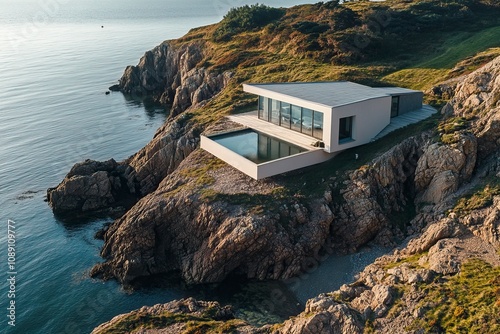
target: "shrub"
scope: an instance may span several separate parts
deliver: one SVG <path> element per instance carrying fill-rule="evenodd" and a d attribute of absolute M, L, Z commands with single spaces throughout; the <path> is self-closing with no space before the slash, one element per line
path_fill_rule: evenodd
<path fill-rule="evenodd" d="M 302 21 L 293 25 L 293 28 L 298 31 L 304 34 L 307 34 L 322 33 L 330 29 L 329 25 L 323 24 L 319 24 L 315 22 L 307 21 Z"/>
<path fill-rule="evenodd" d="M 500 184 L 491 184 L 493 185 L 488 185 L 483 189 L 480 190 L 469 196 L 460 199 L 457 203 L 453 210 L 454 211 L 460 214 L 465 214 L 475 210 L 484 208 L 492 204 L 494 196 L 500 195 Z"/>
<path fill-rule="evenodd" d="M 447 134 L 451 134 L 457 131 L 467 128 L 467 121 L 465 118 L 461 117 L 453 117 L 445 120 L 440 123 L 438 127 L 438 131 L 441 133 Z"/>
<path fill-rule="evenodd" d="M 281 18 L 286 13 L 284 9 L 275 8 L 260 4 L 250 5 L 252 6 L 247 5 L 240 7 L 230 9 L 223 19 L 220 23 L 218 28 L 214 32 L 213 37 L 215 41 L 222 41 L 227 40 L 232 37 L 232 36 L 245 30 L 252 30 L 263 26 Z"/>

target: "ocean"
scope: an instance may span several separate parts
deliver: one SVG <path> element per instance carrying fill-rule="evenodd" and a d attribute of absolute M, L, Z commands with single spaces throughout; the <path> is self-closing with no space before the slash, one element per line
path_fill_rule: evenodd
<path fill-rule="evenodd" d="M 179 283 L 160 287 L 153 285 L 135 292 L 127 291 L 114 281 L 106 282 L 89 278 L 88 272 L 95 263 L 102 261 L 99 254 L 102 241 L 94 239 L 95 232 L 111 219 L 63 222 L 55 217 L 44 199 L 47 188 L 56 186 L 75 163 L 86 159 L 105 160 L 112 158 L 118 161 L 133 154 L 146 144 L 168 115 L 168 111 L 158 107 L 145 106 L 139 101 L 125 98 L 121 93 L 105 94 L 109 86 L 117 82 L 127 65 L 134 65 L 144 53 L 164 40 L 180 37 L 191 28 L 219 21 L 229 8 L 255 2 L 244 0 L 186 0 L 147 0 L 143 1 L 117 0 L 0 0 L 0 260 L 0 320 L 0 333 L 89 333 L 94 327 L 116 315 L 147 305 L 167 302 L 177 298 L 192 296 L 232 303 L 237 306 L 239 314 L 256 323 L 278 321 L 299 310 L 304 301 L 321 290 L 325 283 L 308 282 L 299 290 L 278 282 L 262 283 L 237 283 L 221 287 L 212 286 L 188 288 Z M 356 270 L 356 260 L 349 258 L 338 274 L 351 276 Z M 258 2 L 276 6 L 288 6 L 309 1 L 266 0 Z M 277 305 L 270 292 L 277 291 L 287 306 Z M 337 281 L 329 275 L 327 285 Z"/>

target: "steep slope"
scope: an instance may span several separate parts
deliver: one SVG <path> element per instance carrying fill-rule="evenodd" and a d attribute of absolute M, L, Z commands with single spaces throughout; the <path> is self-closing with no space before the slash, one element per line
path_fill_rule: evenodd
<path fill-rule="evenodd" d="M 500 152 L 498 127 L 500 76 L 500 56 L 494 61 L 465 77 L 452 92 L 453 98 L 443 109 L 450 114 L 440 125 L 443 140 L 448 133 L 454 140 L 433 143 L 425 136 L 409 139 L 350 175 L 341 191 L 345 201 L 332 209 L 332 226 L 342 210 L 348 207 L 365 208 L 359 216 L 343 221 L 352 231 L 356 228 L 349 221 L 359 222 L 372 219 L 371 211 L 377 206 L 384 208 L 385 204 L 394 203 L 391 193 L 399 196 L 400 186 L 413 184 L 418 207 L 417 215 L 409 224 L 410 234 L 391 255 L 381 257 L 363 271 L 355 282 L 343 286 L 337 291 L 321 295 L 308 301 L 304 312 L 281 324 L 259 328 L 244 327 L 246 331 L 269 333 L 359 333 L 371 332 L 408 333 L 456 331 L 495 333 L 500 329 L 498 284 L 500 280 Z M 236 180 L 216 177 L 227 167 L 223 166 L 209 174 L 212 179 L 199 190 L 207 196 L 214 196 L 213 191 L 231 185 Z M 443 172 L 455 182 L 454 191 L 450 192 L 448 187 L 434 187 L 431 196 L 435 203 L 420 200 L 434 182 L 441 182 Z M 256 184 L 248 186 L 255 194 L 264 191 Z M 120 325 L 120 318 L 116 319 L 103 327 Z M 204 178 L 202 174 L 194 174 L 199 184 Z M 325 194 L 325 202 L 331 205 L 330 194 Z M 457 122 L 457 117 L 464 117 L 468 123 Z M 238 235 L 247 236 L 242 223 L 243 228 Z M 304 224 L 313 223 L 314 219 L 309 218 Z M 161 332 L 160 326 L 150 332 Z M 251 217 L 260 217 L 255 211 Z M 112 231 L 111 238 L 118 233 Z M 379 220 L 380 212 L 374 219 Z"/>
<path fill-rule="evenodd" d="M 467 76 L 458 84 L 453 92 L 453 99 L 442 109 L 448 113 L 448 123 L 456 123 L 456 117 L 464 117 L 469 120 L 466 128 L 460 128 L 453 132 L 457 145 L 465 132 L 477 139 L 480 162 L 477 175 L 472 183 L 481 190 L 457 202 L 453 192 L 443 196 L 435 205 L 426 205 L 411 223 L 415 226 L 426 225 L 423 232 L 409 237 L 405 243 L 391 255 L 381 257 L 363 271 L 356 282 L 344 286 L 338 291 L 320 296 L 309 301 L 303 314 L 284 323 L 276 333 L 312 333 L 319 328 L 321 333 L 335 333 L 331 329 L 343 319 L 353 319 L 340 323 L 339 332 L 347 333 L 372 331 L 390 333 L 416 333 L 424 330 L 428 332 L 457 331 L 496 333 L 500 328 L 498 283 L 500 279 L 500 155 L 498 124 L 500 112 L 500 56 L 487 65 Z M 455 162 L 446 167 L 447 161 L 440 163 L 446 171 L 453 173 Z M 465 192 L 472 186 L 464 184 Z M 339 308 L 344 310 L 339 316 Z"/>

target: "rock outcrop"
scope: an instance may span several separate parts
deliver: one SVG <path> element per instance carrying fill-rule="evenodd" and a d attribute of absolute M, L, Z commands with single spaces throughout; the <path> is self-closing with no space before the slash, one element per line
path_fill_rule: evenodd
<path fill-rule="evenodd" d="M 499 220 L 489 221 L 498 217 L 500 197 L 496 196 L 493 205 L 485 209 L 478 210 L 459 218 L 446 218 L 435 221 L 430 221 L 423 233 L 412 237 L 406 247 L 395 251 L 394 254 L 381 257 L 363 271 L 355 282 L 343 286 L 337 291 L 319 296 L 308 301 L 308 305 L 303 313 L 287 321 L 278 333 L 309 333 L 303 324 L 313 321 L 317 315 L 325 319 L 352 319 L 351 323 L 346 322 L 334 333 L 363 332 L 367 323 L 377 332 L 392 333 L 411 333 L 415 331 L 403 329 L 412 327 L 429 309 L 423 308 L 421 301 L 427 296 L 425 290 L 418 287 L 435 282 L 436 276 L 444 277 L 458 273 L 464 263 L 473 259 L 480 259 L 494 266 L 500 266 L 500 255 L 498 254 L 500 235 L 495 233 L 498 229 Z M 487 222 L 484 230 L 491 231 L 485 234 L 476 231 L 477 225 L 467 226 L 473 220 L 484 215 Z M 309 304 L 322 305 L 319 309 L 311 310 Z M 331 333 L 324 330 L 315 333 Z M 339 316 L 338 310 L 343 310 Z M 358 324 L 353 327 L 353 321 Z M 394 306 L 398 300 L 398 307 Z"/>
<path fill-rule="evenodd" d="M 500 196 L 492 196 L 491 205 L 462 214 L 450 212 L 445 216 L 446 211 L 453 205 L 453 192 L 459 190 L 465 181 L 480 182 L 481 178 L 495 179 L 500 177 L 500 161 L 497 132 L 498 106 L 498 91 L 500 87 L 500 58 L 464 78 L 451 93 L 454 97 L 444 109 L 451 116 L 461 116 L 471 120 L 471 124 L 467 130 L 458 134 L 460 139 L 452 145 L 432 144 L 426 148 L 418 161 L 415 173 L 415 182 L 418 202 L 429 201 L 410 224 L 416 230 L 420 226 L 426 226 L 422 231 L 408 237 L 401 249 L 396 249 L 392 255 L 383 256 L 365 268 L 354 283 L 342 286 L 338 291 L 322 295 L 310 300 L 308 304 L 327 305 L 311 312 L 310 308 L 281 325 L 280 333 L 312 333 L 305 325 L 317 317 L 324 319 L 355 319 L 358 325 L 354 328 L 352 323 L 345 323 L 337 332 L 419 333 L 421 321 L 436 305 L 425 299 L 428 293 L 425 287 L 432 289 L 459 273 L 466 262 L 478 259 L 494 267 L 500 266 Z M 478 162 L 482 163 L 480 175 L 471 180 Z M 313 325 L 315 329 L 322 328 L 320 320 Z M 427 323 L 433 330 L 442 331 L 439 327 Z M 316 333 L 330 333 L 324 329 Z M 337 313 L 341 308 L 342 314 Z"/>
<path fill-rule="evenodd" d="M 430 221 L 428 227 L 421 233 L 411 236 L 403 248 L 394 250 L 393 254 L 380 257 L 361 272 L 355 282 L 341 286 L 339 290 L 309 299 L 303 312 L 280 324 L 258 328 L 250 326 L 242 327 L 250 333 L 295 334 L 310 334 L 363 333 L 370 331 L 385 333 L 418 333 L 418 323 L 432 308 L 426 298 L 429 289 L 441 284 L 460 271 L 463 264 L 473 259 L 479 259 L 493 266 L 500 266 L 500 257 L 499 250 L 500 234 L 490 233 L 478 233 L 477 228 L 480 223 L 477 219 L 486 221 L 485 230 L 494 232 L 493 226 L 498 232 L 500 201 L 500 196 L 495 196 L 492 206 L 474 211 L 464 216 L 455 218 L 446 218 Z M 127 314 L 115 318 L 110 322 L 97 328 L 93 333 L 107 333 L 96 330 L 106 328 L 121 321 L 131 314 Z M 158 312 L 143 308 L 136 312 L 145 312 L 154 315 Z M 190 314 L 190 309 L 180 311 Z M 183 303 L 175 301 L 171 304 Z"/>
<path fill-rule="evenodd" d="M 402 211 L 406 205 L 412 203 L 415 193 L 414 178 L 419 159 L 423 153 L 429 139 L 429 134 L 425 133 L 418 136 L 408 138 L 374 160 L 370 164 L 350 173 L 349 177 L 342 186 L 333 184 L 331 193 L 328 197 L 333 197 L 333 192 L 339 189 L 343 200 L 339 203 L 331 203 L 336 218 L 332 224 L 332 234 L 337 248 L 351 251 L 373 239 L 378 235 L 384 238 L 381 242 L 390 245 L 395 234 L 402 233 L 398 228 L 392 228 L 390 217 L 391 213 Z"/>
<path fill-rule="evenodd" d="M 120 315 L 94 329 L 91 334 L 101 334 L 121 332 L 127 332 L 155 334 L 165 333 L 166 334 L 180 334 L 185 333 L 188 328 L 188 321 L 190 329 L 197 328 L 201 334 L 204 328 L 218 329 L 220 333 L 229 331 L 240 334 L 261 333 L 262 332 L 240 320 L 235 319 L 234 312 L 231 307 L 227 306 L 222 307 L 216 302 L 197 301 L 192 298 L 183 299 L 163 304 L 159 304 L 149 307 L 143 307 L 140 309 L 126 314 Z"/>
<path fill-rule="evenodd" d="M 125 210 L 124 206 L 130 205 L 136 195 L 136 189 L 132 174 L 131 168 L 124 165 L 119 165 L 112 159 L 105 162 L 99 162 L 91 160 L 87 160 L 74 166 L 63 181 L 55 188 L 51 188 L 47 190 L 47 198 L 54 212 L 59 214 L 72 213 L 93 213 L 102 212 L 109 213 L 115 210 Z"/>
<path fill-rule="evenodd" d="M 203 102 L 211 98 L 222 90 L 227 84 L 232 75 L 231 72 L 217 73 L 208 70 L 200 65 L 204 57 L 204 51 L 205 45 L 201 43 L 189 43 L 177 45 L 170 41 L 166 41 L 148 52 L 142 57 L 137 66 L 128 66 L 120 80 L 117 88 L 123 92 L 135 96 L 152 98 L 156 102 L 165 105 L 171 105 L 171 117 L 177 115 L 190 107 L 197 107 Z"/>
<path fill-rule="evenodd" d="M 137 66 L 128 66 L 118 84 L 110 89 L 145 98 L 150 98 L 159 103 L 171 106 L 170 118 L 167 123 L 158 129 L 152 141 L 132 157 L 119 163 L 87 161 L 76 165 L 59 186 L 47 190 L 47 198 L 54 211 L 59 214 L 72 212 L 88 214 L 113 212 L 118 207 L 122 212 L 138 199 L 152 192 L 167 175 L 173 172 L 186 157 L 198 147 L 201 127 L 189 121 L 189 115 L 178 115 L 190 108 L 198 108 L 225 88 L 232 76 L 231 72 L 216 73 L 199 66 L 204 56 L 204 45 L 199 43 L 187 43 L 179 45 L 167 41 L 144 54 Z M 82 175 L 82 164 L 87 168 Z"/>
<path fill-rule="evenodd" d="M 160 182 L 170 173 L 198 146 L 200 129 L 187 123 L 182 116 L 168 122 L 159 129 L 150 143 L 129 159 L 118 163 L 112 159 L 105 162 L 100 162 L 89 160 L 76 164 L 58 186 L 47 190 L 47 199 L 54 212 L 58 214 L 74 213 L 78 214 L 111 213 L 122 213 L 139 199 L 157 188 Z"/>
<path fill-rule="evenodd" d="M 305 265 L 304 260 L 316 256 L 328 235 L 333 215 L 323 200 L 309 203 L 310 207 L 306 207 L 298 202 L 273 214 L 250 209 L 243 205 L 231 202 L 231 198 L 238 200 L 238 196 L 246 196 L 273 200 L 272 193 L 278 185 L 264 185 L 226 166 L 217 166 L 217 160 L 205 152 L 197 151 L 184 160 L 177 170 L 162 182 L 158 189 L 142 199 L 121 218 L 114 223 L 105 234 L 105 243 L 102 254 L 108 261 L 93 268 L 92 274 L 116 278 L 124 283 L 130 283 L 138 277 L 161 273 L 180 272 L 183 279 L 190 283 L 220 282 L 232 272 L 256 279 L 284 279 L 298 274 Z M 218 186 L 218 181 L 231 186 L 207 200 Z M 253 189 L 253 193 L 246 193 L 242 188 Z M 209 170 L 204 166 L 208 162 L 213 164 Z"/>
<path fill-rule="evenodd" d="M 442 110 L 451 115 L 464 117 L 472 121 L 471 129 L 477 138 L 478 146 L 478 152 L 481 158 L 487 157 L 490 152 L 497 150 L 500 146 L 500 58 L 499 56 L 491 62 L 467 76 L 461 81 L 456 86 L 453 98 Z"/>
<path fill-rule="evenodd" d="M 349 308 L 345 305 L 325 296 L 319 296 L 308 301 L 304 313 L 312 315 L 304 317 L 299 316 L 285 322 L 284 325 L 271 333 L 276 334 L 314 334 L 318 333 L 331 334 L 363 334 L 363 327 L 362 318 L 359 313 Z"/>
<path fill-rule="evenodd" d="M 467 133 L 458 135 L 460 136 L 456 143 L 449 145 L 443 145 L 439 143 L 435 143 L 429 146 L 423 155 L 419 160 L 415 173 L 415 180 L 416 190 L 420 193 L 418 201 L 435 204 L 440 202 L 447 196 L 455 192 L 462 183 L 470 179 L 475 168 L 477 157 L 477 142 L 476 137 L 471 134 Z"/>
<path fill-rule="evenodd" d="M 469 260 L 478 259 L 493 266 L 500 266 L 500 197 L 494 194 L 490 204 L 461 214 L 451 211 L 456 200 L 454 194 L 485 179 L 496 181 L 500 176 L 500 165 L 497 129 L 498 101 L 494 102 L 500 75 L 500 58 L 468 76 L 457 85 L 453 98 L 444 111 L 469 119 L 468 129 L 457 131 L 457 140 L 450 144 L 434 143 L 429 133 L 409 138 L 365 166 L 352 172 L 339 184 L 334 177 L 325 197 L 303 201 L 287 199 L 270 212 L 254 204 L 277 199 L 274 195 L 282 186 L 276 180 L 254 181 L 200 151 L 191 154 L 152 192 L 112 225 L 106 234 L 103 255 L 108 261 L 95 267 L 93 273 L 117 278 L 126 284 L 143 275 L 179 271 L 184 279 L 191 283 L 220 281 L 232 272 L 259 279 L 278 279 L 296 275 L 308 261 L 318 256 L 327 240 L 332 240 L 337 249 L 351 250 L 373 238 L 379 242 L 405 240 L 392 254 L 383 256 L 367 267 L 352 284 L 344 285 L 337 291 L 321 295 L 308 301 L 304 312 L 278 325 L 259 328 L 246 327 L 251 332 L 280 333 L 361 333 L 369 331 L 392 333 L 410 332 L 433 306 L 425 299 L 429 291 L 458 274 Z M 417 216 L 407 224 L 406 236 L 399 227 L 391 226 L 390 215 L 417 200 Z M 253 202 L 249 208 L 244 205 L 245 201 Z"/>
<path fill-rule="evenodd" d="M 272 209 L 256 207 L 255 201 L 276 202 L 275 193 L 279 193 L 280 184 L 272 179 L 262 182 L 257 182 L 218 162 L 202 151 L 185 156 L 177 168 L 177 162 L 168 164 L 172 169 L 156 178 L 157 166 L 140 161 L 146 149 L 131 159 L 130 165 L 143 170 L 136 172 L 139 188 L 151 191 L 120 219 L 115 222 L 105 234 L 105 244 L 101 255 L 107 260 L 93 269 L 92 275 L 108 278 L 114 277 L 126 285 L 143 276 L 179 272 L 184 280 L 190 283 L 220 282 L 230 274 L 239 274 L 251 279 L 283 279 L 297 275 L 323 251 L 353 251 L 372 239 L 387 246 L 394 245 L 408 235 L 419 231 L 437 215 L 420 213 L 414 222 L 395 220 L 394 216 L 412 206 L 415 201 L 421 206 L 445 203 L 447 198 L 472 177 L 478 160 L 479 133 L 473 127 L 457 134 L 457 141 L 450 144 L 433 143 L 432 133 L 425 133 L 406 139 L 365 166 L 351 172 L 340 184 L 333 178 L 323 197 L 299 201 L 292 197 L 278 201 L 280 206 Z M 179 127 L 182 138 L 192 135 L 188 152 L 195 150 L 195 129 L 187 133 Z M 472 126 L 486 121 L 479 117 Z M 176 133 L 172 123 L 168 133 Z M 162 179 L 160 186 L 154 191 L 154 185 Z M 483 117 L 494 117 L 488 112 L 484 112 Z"/>

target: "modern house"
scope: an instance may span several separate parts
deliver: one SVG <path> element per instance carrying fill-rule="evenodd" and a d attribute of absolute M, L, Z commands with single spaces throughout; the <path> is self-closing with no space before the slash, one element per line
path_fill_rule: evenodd
<path fill-rule="evenodd" d="M 201 147 L 255 179 L 259 179 L 304 167 L 325 161 L 346 149 L 369 143 L 391 123 L 391 119 L 400 117 L 408 113 L 421 113 L 417 119 L 427 118 L 430 114 L 422 106 L 423 92 L 398 87 L 374 88 L 350 82 L 333 82 L 250 84 L 243 84 L 243 91 L 258 95 L 256 112 L 230 116 L 231 120 L 245 125 L 248 129 L 216 134 L 201 137 Z"/>

